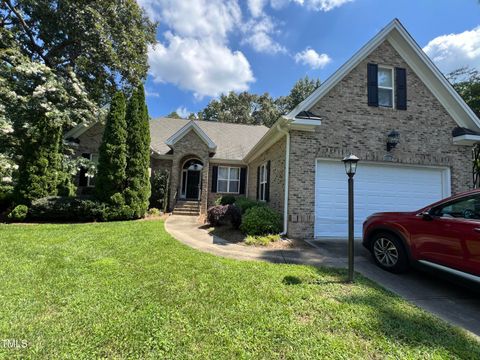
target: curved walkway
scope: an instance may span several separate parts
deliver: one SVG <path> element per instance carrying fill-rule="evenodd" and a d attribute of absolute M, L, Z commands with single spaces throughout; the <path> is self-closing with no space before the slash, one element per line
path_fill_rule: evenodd
<path fill-rule="evenodd" d="M 459 326 L 480 337 L 480 294 L 449 282 L 438 273 L 431 274 L 415 270 L 403 275 L 392 274 L 382 270 L 375 266 L 370 258 L 370 254 L 362 247 L 360 241 L 355 242 L 355 270 L 384 287 L 425 310 L 433 313 L 454 325 Z M 211 234 L 197 223 L 196 217 L 173 215 L 165 221 L 165 228 L 171 235 L 181 242 L 193 248 L 219 256 L 243 260 L 259 260 L 280 263 L 300 264 L 346 268 L 346 240 L 326 240 L 309 242 L 311 249 L 273 249 L 244 246 L 230 243 L 223 239 Z"/>
<path fill-rule="evenodd" d="M 219 256 L 243 260 L 260 260 L 278 263 L 283 263 L 306 264 L 320 266 L 325 266 L 342 267 L 345 263 L 340 259 L 333 259 L 328 256 L 319 254 L 315 247 L 310 250 L 302 249 L 274 249 L 245 246 L 231 243 L 217 236 L 211 234 L 196 221 L 196 217 L 190 216 L 172 215 L 165 221 L 165 228 L 175 238 L 185 244 L 193 248 Z"/>

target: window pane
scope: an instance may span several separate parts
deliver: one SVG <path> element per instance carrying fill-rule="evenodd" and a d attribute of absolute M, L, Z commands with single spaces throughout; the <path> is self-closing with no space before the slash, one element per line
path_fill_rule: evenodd
<path fill-rule="evenodd" d="M 230 168 L 230 179 L 239 179 L 240 173 L 239 168 Z"/>
<path fill-rule="evenodd" d="M 378 84 L 379 86 L 388 87 L 392 87 L 393 82 L 392 79 L 392 71 L 391 69 L 379 68 L 378 71 Z"/>
<path fill-rule="evenodd" d="M 228 181 L 224 180 L 220 180 L 219 179 L 218 184 L 217 192 L 227 192 L 227 187 Z"/>
<path fill-rule="evenodd" d="M 262 165 L 260 171 L 261 176 L 260 178 L 260 182 L 265 182 L 266 180 L 266 166 Z"/>
<path fill-rule="evenodd" d="M 394 106 L 393 105 L 393 98 L 392 100 L 393 95 L 393 91 L 388 89 L 380 89 L 379 87 L 378 92 L 378 102 L 379 106 L 390 107 Z"/>
<path fill-rule="evenodd" d="M 218 172 L 218 178 L 221 179 L 228 179 L 228 168 L 223 167 L 219 167 Z"/>
<path fill-rule="evenodd" d="M 239 181 L 230 181 L 230 185 L 229 192 L 234 193 L 240 192 L 239 191 Z"/>
<path fill-rule="evenodd" d="M 480 219 L 480 199 L 477 195 L 477 197 L 469 198 L 465 199 L 452 203 L 437 210 L 434 210 L 434 214 L 439 216 L 451 218 Z"/>

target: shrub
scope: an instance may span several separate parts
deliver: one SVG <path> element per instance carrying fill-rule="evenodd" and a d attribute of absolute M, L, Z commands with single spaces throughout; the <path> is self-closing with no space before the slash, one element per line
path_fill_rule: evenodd
<path fill-rule="evenodd" d="M 212 207 L 208 209 L 207 214 L 207 220 L 210 225 L 215 226 L 219 226 L 224 224 L 228 222 L 235 228 L 239 228 L 241 224 L 241 213 L 238 207 L 232 204 L 228 205 L 217 205 Z"/>
<path fill-rule="evenodd" d="M 264 206 L 264 203 L 246 198 L 247 197 L 238 197 L 235 202 L 235 205 L 240 209 L 242 214 L 243 214 L 249 209 L 253 207 L 260 206 Z"/>
<path fill-rule="evenodd" d="M 235 203 L 236 199 L 236 197 L 231 195 L 226 195 L 224 196 L 220 196 L 220 197 L 216 199 L 215 204 L 218 205 L 230 205 Z"/>
<path fill-rule="evenodd" d="M 13 186 L 7 185 L 0 185 L 0 213 L 12 207 L 14 201 Z"/>
<path fill-rule="evenodd" d="M 170 175 L 168 170 L 158 170 L 153 172 L 151 179 L 151 195 L 149 203 L 151 207 L 156 207 L 164 211 L 166 211 L 168 201 L 169 183 L 169 179 Z"/>
<path fill-rule="evenodd" d="M 279 241 L 281 238 L 279 234 L 269 234 L 271 235 L 259 236 L 254 236 L 250 235 L 246 237 L 245 244 L 248 245 L 258 245 L 265 246 L 273 242 Z"/>
<path fill-rule="evenodd" d="M 30 209 L 30 217 L 32 220 L 43 221 L 67 221 L 76 222 L 100 220 L 108 220 L 108 210 L 105 204 L 86 198 L 64 197 L 46 197 L 33 202 Z"/>
<path fill-rule="evenodd" d="M 155 208 L 150 208 L 148 211 L 148 215 L 153 216 L 157 216 L 161 215 L 161 213 L 159 209 Z"/>
<path fill-rule="evenodd" d="M 13 221 L 18 221 L 16 222 L 24 221 L 27 215 L 28 211 L 28 207 L 25 205 L 18 205 L 7 215 L 8 220 Z"/>
<path fill-rule="evenodd" d="M 241 231 L 248 235 L 257 235 L 276 234 L 281 231 L 281 216 L 275 211 L 265 206 L 258 206 L 250 208 L 243 216 L 242 219 L 242 223 L 240 227 Z"/>

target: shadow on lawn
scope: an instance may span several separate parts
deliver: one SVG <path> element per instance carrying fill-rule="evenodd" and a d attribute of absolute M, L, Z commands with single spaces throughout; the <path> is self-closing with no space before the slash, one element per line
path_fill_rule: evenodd
<path fill-rule="evenodd" d="M 413 311 L 404 307 L 402 299 L 392 299 L 392 301 L 385 301 L 385 297 L 383 294 L 371 295 L 350 294 L 334 298 L 342 303 L 371 308 L 371 313 L 375 315 L 369 318 L 369 328 L 376 332 L 380 336 L 386 336 L 394 342 L 400 342 L 407 345 L 417 347 L 428 347 L 438 349 L 443 349 L 454 355 L 464 359 L 480 359 L 480 343 L 477 339 L 471 338 L 462 331 L 442 321 L 437 321 L 434 316 L 424 311 Z"/>

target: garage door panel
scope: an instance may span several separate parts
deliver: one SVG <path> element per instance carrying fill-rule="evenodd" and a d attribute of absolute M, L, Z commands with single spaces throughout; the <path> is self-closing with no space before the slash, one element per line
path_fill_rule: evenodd
<path fill-rule="evenodd" d="M 395 165 L 382 165 L 370 163 L 360 163 L 355 176 L 355 235 L 361 237 L 362 224 L 366 217 L 375 212 L 386 211 L 406 211 L 418 209 L 448 195 L 443 193 L 443 175 L 444 169 Z M 347 187 L 347 180 L 343 164 L 339 162 L 318 160 L 317 164 L 315 194 L 315 237 L 345 237 L 347 233 L 348 200 Z"/>

